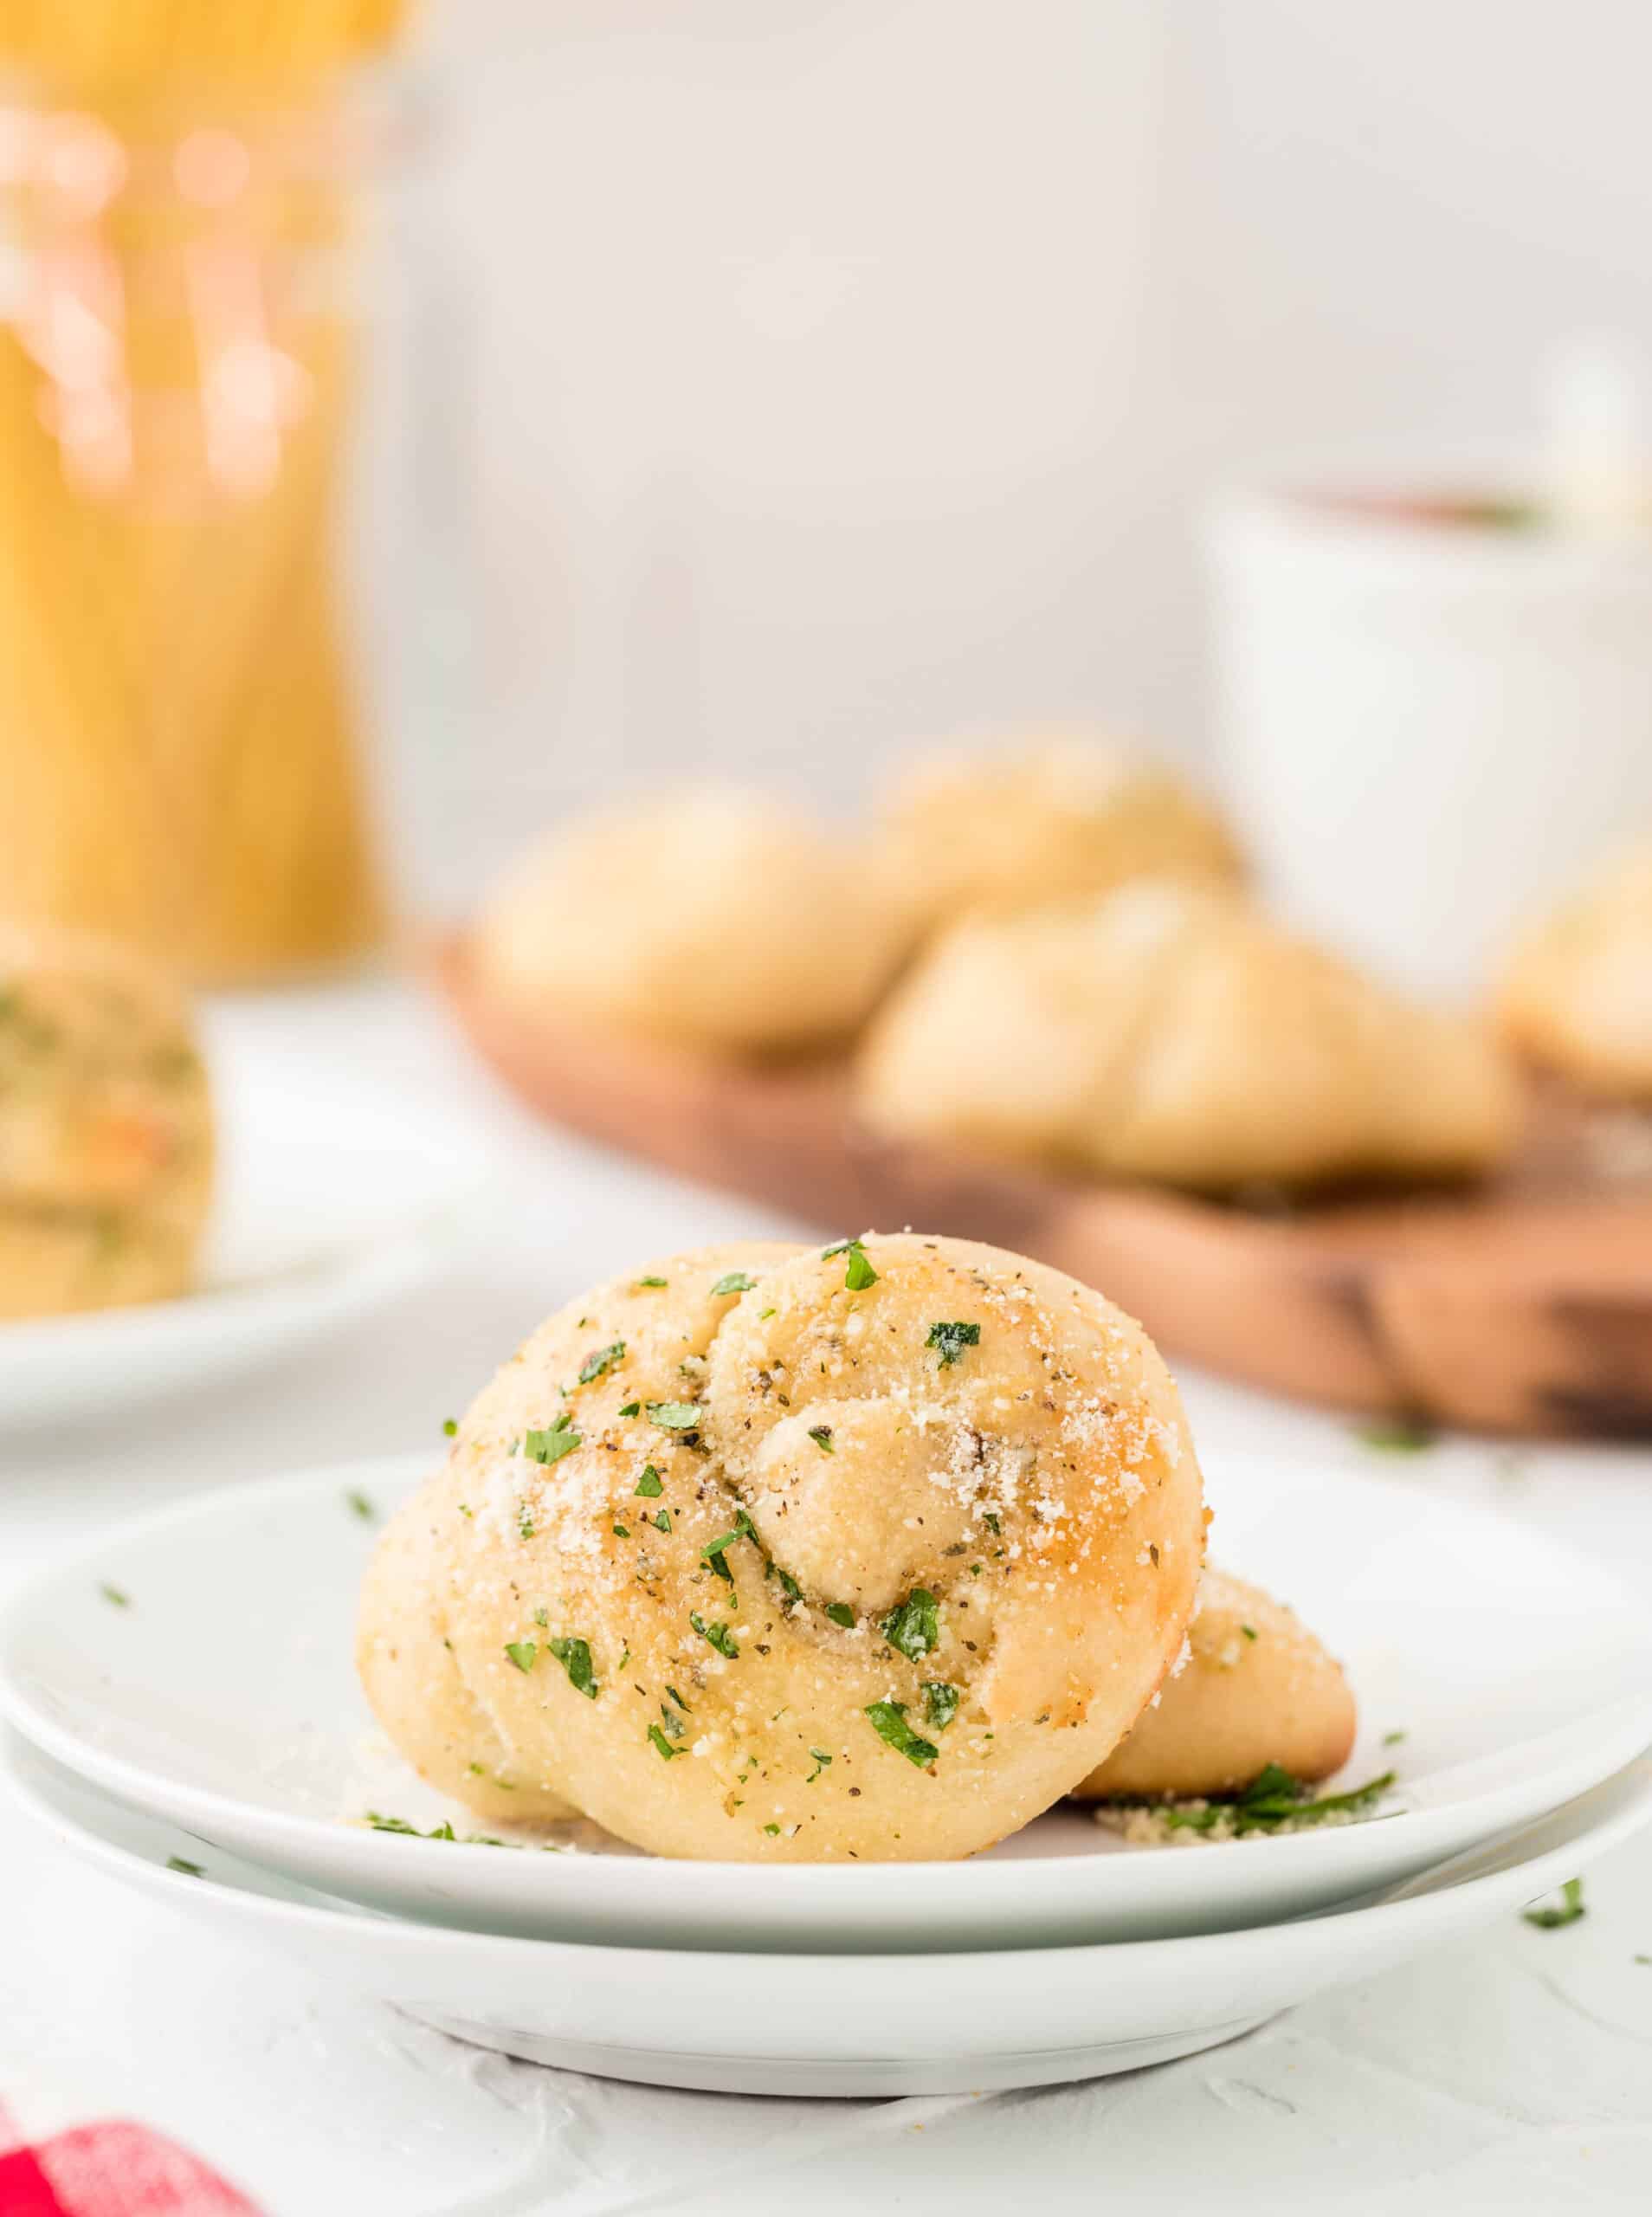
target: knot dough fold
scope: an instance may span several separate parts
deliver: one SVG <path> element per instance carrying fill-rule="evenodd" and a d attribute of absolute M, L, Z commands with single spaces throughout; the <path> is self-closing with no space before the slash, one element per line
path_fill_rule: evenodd
<path fill-rule="evenodd" d="M 1223 1794 L 1243 1790 L 1272 1762 L 1302 1781 L 1318 1781 L 1340 1768 L 1352 1751 L 1358 1721 L 1354 1700 L 1340 1666 L 1294 1612 L 1255 1587 L 1212 1568 L 1202 1580 L 1185 1659 L 1107 1759 L 1075 1789 L 1074 1798 L 1087 1800 L 1115 1796 L 1158 1800 Z"/>
<path fill-rule="evenodd" d="M 565 824 L 515 865 L 485 909 L 475 937 L 475 963 L 491 991 L 506 1002 L 541 1016 L 558 1012 L 602 1026 L 720 1054 L 779 1051 L 828 1044 L 858 1029 L 911 942 L 914 918 L 874 856 L 765 797 L 712 790 L 594 812 Z"/>
<path fill-rule="evenodd" d="M 751 1246 L 699 1251 L 613 1282 L 558 1312 L 500 1372 L 465 1417 L 447 1466 L 389 1527 L 364 1596 L 358 1652 L 365 1684 L 386 1729 L 427 1775 L 479 1808 L 495 1775 L 549 1807 L 568 1805 L 662 1855 L 809 1860 L 958 1857 L 1013 1832 L 1087 1775 L 1134 1719 L 1180 1647 L 1203 1556 L 1200 1475 L 1173 1384 L 1145 1335 L 1097 1294 L 1055 1271 L 983 1245 L 900 1234 L 831 1251 Z"/>
<path fill-rule="evenodd" d="M 1502 981 L 1498 1005 L 1501 1027 L 1512 1045 L 1592 1091 L 1626 1102 L 1652 1105 L 1652 844 L 1601 871 L 1564 905 L 1534 928 L 1516 948 Z"/>
<path fill-rule="evenodd" d="M 869 1122 L 897 1134 L 950 1139 L 998 1153 L 1218 1192 L 1260 1181 L 1294 1187 L 1358 1174 L 1449 1175 L 1487 1168 L 1513 1144 L 1518 1112 L 1514 1078 L 1492 1040 L 1473 1022 L 1415 1007 L 1263 918 L 1236 896 L 1214 889 L 1152 881 L 1132 885 L 1082 907 L 965 923 L 943 938 L 907 978 L 874 1024 L 858 1064 L 858 1099 Z"/>
<path fill-rule="evenodd" d="M 184 1292 L 191 1280 L 211 1201 L 214 1150 L 210 1086 L 184 989 L 165 972 L 110 940 L 69 929 L 0 926 L 0 1317 L 20 1317 L 162 1299 Z"/>
<path fill-rule="evenodd" d="M 1096 895 L 1135 877 L 1156 874 L 1226 882 L 1241 875 L 1238 852 L 1216 812 L 1168 766 L 1094 738 L 1056 734 L 983 757 L 952 749 L 917 759 L 893 783 L 882 809 L 887 847 L 911 896 L 931 924 L 945 924 L 971 913 L 1008 914 L 1057 901 Z"/>

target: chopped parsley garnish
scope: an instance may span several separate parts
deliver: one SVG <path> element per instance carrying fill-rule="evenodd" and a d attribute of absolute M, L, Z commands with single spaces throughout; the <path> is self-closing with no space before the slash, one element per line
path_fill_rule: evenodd
<path fill-rule="evenodd" d="M 1582 1878 L 1575 1878 L 1565 1882 L 1561 1889 L 1562 1904 L 1526 1910 L 1522 1913 L 1524 1921 L 1542 1931 L 1562 1929 L 1581 1919 L 1587 1913 L 1582 1897 Z"/>
<path fill-rule="evenodd" d="M 687 1729 L 684 1716 L 665 1703 L 661 1703 L 661 1726 L 667 1736 L 674 1741 L 682 1739 Z"/>
<path fill-rule="evenodd" d="M 534 1623 L 541 1628 L 548 1628 L 548 1613 L 545 1607 L 538 1606 L 532 1613 Z"/>
<path fill-rule="evenodd" d="M 853 1628 L 856 1620 L 855 1611 L 849 1605 L 839 1602 L 825 1604 L 823 1613 L 829 1619 L 844 1628 Z"/>
<path fill-rule="evenodd" d="M 731 1627 L 726 1622 L 708 1623 L 700 1613 L 691 1612 L 689 1619 L 693 1628 L 722 1655 L 728 1659 L 737 1659 L 740 1651 L 732 1634 Z"/>
<path fill-rule="evenodd" d="M 915 1660 L 932 1651 L 939 1643 L 939 1609 L 935 1595 L 920 1587 L 882 1620 L 881 1632 L 889 1644 L 909 1659 Z"/>
<path fill-rule="evenodd" d="M 961 1696 L 958 1688 L 945 1682 L 926 1681 L 923 1683 L 926 1723 L 936 1731 L 944 1730 L 952 1720 L 959 1705 Z"/>
<path fill-rule="evenodd" d="M 1397 1745 L 1404 1742 L 1408 1735 L 1405 1729 L 1400 1728 L 1388 1731 L 1383 1735 L 1382 1745 L 1387 1747 Z"/>
<path fill-rule="evenodd" d="M 867 1289 L 878 1282 L 878 1276 L 866 1255 L 862 1238 L 857 1236 L 831 1244 L 822 1251 L 822 1259 L 829 1259 L 842 1255 L 847 1257 L 845 1283 L 846 1289 L 855 1292 Z"/>
<path fill-rule="evenodd" d="M 996 1535 L 1001 1535 L 1001 1518 L 997 1513 L 985 1510 L 983 1514 L 983 1520 L 992 1533 Z"/>
<path fill-rule="evenodd" d="M 913 1732 L 906 1722 L 906 1704 L 882 1699 L 866 1707 L 864 1713 L 881 1740 L 919 1768 L 926 1768 L 937 1759 L 938 1750 L 932 1743 Z"/>
<path fill-rule="evenodd" d="M 551 1427 L 528 1430 L 524 1435 L 523 1451 L 531 1459 L 543 1465 L 553 1464 L 582 1445 L 583 1435 L 573 1429 L 570 1414 L 564 1411 Z"/>
<path fill-rule="evenodd" d="M 563 1664 L 570 1682 L 575 1690 L 592 1699 L 597 1698 L 599 1690 L 594 1673 L 590 1646 L 585 1639 L 576 1637 L 556 1637 L 548 1641 L 549 1651 Z"/>
<path fill-rule="evenodd" d="M 530 1509 L 525 1505 L 519 1510 L 519 1537 L 525 1542 L 534 1535 L 536 1529 Z"/>
<path fill-rule="evenodd" d="M 656 1529 L 664 1534 L 670 1534 L 673 1529 L 673 1522 L 671 1513 L 668 1508 L 662 1506 L 651 1519 L 645 1517 L 644 1522 L 651 1522 Z"/>
<path fill-rule="evenodd" d="M 616 1522 L 612 1527 L 613 1535 L 624 1539 L 629 1538 L 630 1535 L 629 1529 Z"/>
<path fill-rule="evenodd" d="M 1228 1821 L 1237 1834 L 1268 1830 L 1295 1823 L 1316 1824 L 1332 1814 L 1365 1810 L 1394 1783 L 1396 1774 L 1391 1770 L 1356 1789 L 1310 1800 L 1307 1788 L 1278 1765 L 1270 1762 L 1243 1793 L 1236 1797 L 1211 1798 L 1203 1809 L 1167 1807 L 1159 1812 L 1167 1827 L 1208 1832 Z"/>
<path fill-rule="evenodd" d="M 655 1723 L 649 1727 L 646 1736 L 663 1759 L 669 1760 L 679 1752 L 668 1737 L 660 1724 Z"/>
<path fill-rule="evenodd" d="M 525 1675 L 532 1670 L 538 1653 L 537 1643 L 530 1640 L 506 1644 L 504 1651 L 510 1662 Z"/>
<path fill-rule="evenodd" d="M 778 1836 L 781 1829 L 778 1822 L 767 1822 L 763 1828 L 765 1833 L 771 1836 Z"/>
<path fill-rule="evenodd" d="M 812 1784 L 824 1768 L 830 1766 L 833 1758 L 830 1753 L 817 1748 L 811 1748 L 809 1751 L 815 1762 L 816 1768 L 805 1779 L 805 1784 Z"/>
<path fill-rule="evenodd" d="M 770 1560 L 765 1566 L 765 1577 L 771 1574 L 778 1580 L 788 1601 L 797 1601 L 802 1599 L 803 1590 L 799 1582 L 788 1572 Z"/>
<path fill-rule="evenodd" d="M 358 1490 L 352 1490 L 345 1493 L 345 1503 L 353 1515 L 362 1521 L 371 1522 L 375 1520 L 377 1511 L 370 1496 Z"/>
<path fill-rule="evenodd" d="M 758 1321 L 765 1321 L 778 1313 L 774 1307 L 771 1306 L 764 1309 L 758 1312 Z"/>
<path fill-rule="evenodd" d="M 667 1278 L 661 1276 L 650 1275 L 643 1277 L 637 1281 L 639 1288 L 663 1288 L 668 1283 Z"/>
<path fill-rule="evenodd" d="M 701 1412 L 697 1404 L 675 1401 L 649 1401 L 647 1405 L 648 1418 L 659 1428 L 676 1432 L 690 1432 L 700 1422 Z"/>
<path fill-rule="evenodd" d="M 410 1837 L 452 1842 L 457 1839 L 451 1821 L 445 1820 L 424 1832 L 403 1819 L 369 1810 L 366 1813 L 366 1822 L 373 1830 Z"/>
<path fill-rule="evenodd" d="M 739 1294 L 754 1288 L 757 1281 L 745 1271 L 736 1270 L 726 1274 L 711 1288 L 713 1297 Z"/>
<path fill-rule="evenodd" d="M 641 1406 L 640 1402 L 634 1400 L 620 1406 L 617 1413 L 623 1418 L 634 1418 L 640 1413 Z"/>
<path fill-rule="evenodd" d="M 1259 1636 L 1255 1629 L 1248 1624 L 1242 1624 L 1240 1627 L 1241 1633 L 1248 1641 L 1255 1642 L 1258 1639 Z"/>
<path fill-rule="evenodd" d="M 626 1349 L 625 1341 L 619 1340 L 588 1356 L 578 1372 L 578 1382 L 584 1384 L 591 1382 L 601 1376 L 623 1358 Z"/>
<path fill-rule="evenodd" d="M 832 1428 L 823 1424 L 809 1428 L 808 1436 L 823 1453 L 830 1454 L 835 1452 Z"/>
<path fill-rule="evenodd" d="M 730 1530 L 715 1537 L 701 1548 L 701 1556 L 718 1574 L 732 1583 L 733 1575 L 724 1560 L 726 1549 L 737 1541 L 745 1537 L 760 1545 L 757 1533 L 746 1512 L 742 1509 L 737 1512 L 735 1524 Z"/>
<path fill-rule="evenodd" d="M 113 1606 L 123 1609 L 131 1606 L 129 1595 L 122 1589 L 112 1584 L 103 1582 L 99 1588 L 103 1598 Z"/>
<path fill-rule="evenodd" d="M 657 1498 L 663 1494 L 663 1483 L 655 1466 L 651 1464 L 646 1465 L 635 1490 L 635 1495 L 649 1498 Z"/>
<path fill-rule="evenodd" d="M 1356 1437 L 1370 1448 L 1391 1453 L 1407 1454 L 1422 1452 L 1435 1445 L 1437 1435 L 1435 1426 L 1422 1419 L 1393 1418 L 1375 1420 L 1357 1429 Z"/>
<path fill-rule="evenodd" d="M 455 1437 L 459 1428 L 457 1420 L 450 1418 L 444 1420 L 442 1429 L 445 1437 L 451 1438 Z"/>
<path fill-rule="evenodd" d="M 168 1858 L 166 1868 L 171 1871 L 200 1879 L 205 1876 L 203 1866 L 175 1855 Z"/>
<path fill-rule="evenodd" d="M 926 1347 L 939 1351 L 940 1367 L 951 1367 L 958 1363 L 965 1348 L 979 1345 L 981 1326 L 976 1322 L 938 1322 L 932 1323 L 925 1343 Z"/>
<path fill-rule="evenodd" d="M 672 1700 L 685 1715 L 692 1714 L 688 1705 L 675 1688 L 668 1683 L 666 1691 Z"/>

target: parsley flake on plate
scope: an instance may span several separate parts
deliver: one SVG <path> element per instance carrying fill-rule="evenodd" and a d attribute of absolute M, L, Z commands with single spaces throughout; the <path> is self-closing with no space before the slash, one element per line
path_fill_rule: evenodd
<path fill-rule="evenodd" d="M 1552 1930 L 1565 1928 L 1585 1916 L 1581 1878 L 1575 1878 L 1565 1882 L 1561 1889 L 1561 1903 L 1558 1905 L 1547 1905 L 1525 1910 L 1522 1913 L 1524 1921 L 1539 1930 Z"/>
<path fill-rule="evenodd" d="M 1209 1832 L 1228 1823 L 1239 1837 L 1255 1831 L 1275 1830 L 1295 1824 L 1316 1825 L 1334 1814 L 1359 1813 L 1369 1808 L 1395 1781 L 1396 1774 L 1390 1770 L 1356 1789 L 1309 1800 L 1309 1789 L 1276 1763 L 1268 1763 L 1253 1782 L 1239 1796 L 1209 1799 L 1203 1807 L 1165 1807 L 1158 1813 L 1168 1828 Z"/>
<path fill-rule="evenodd" d="M 130 1597 L 123 1589 L 108 1583 L 102 1583 L 99 1589 L 103 1598 L 113 1606 L 124 1609 L 131 1606 Z"/>
<path fill-rule="evenodd" d="M 907 1723 L 906 1704 L 883 1699 L 868 1705 L 863 1712 L 883 1742 L 918 1767 L 926 1768 L 935 1761 L 939 1751 L 932 1743 L 913 1732 Z"/>
<path fill-rule="evenodd" d="M 444 1420 L 442 1427 L 443 1435 L 450 1438 L 456 1436 L 459 1428 L 457 1420 L 450 1418 Z"/>
<path fill-rule="evenodd" d="M 166 1868 L 170 1871 L 197 1878 L 204 1878 L 204 1866 L 175 1855 L 168 1857 Z"/>
<path fill-rule="evenodd" d="M 1369 1447 L 1380 1451 L 1399 1454 L 1413 1454 L 1425 1451 L 1435 1445 L 1438 1435 L 1435 1427 L 1424 1419 L 1392 1418 L 1378 1419 L 1357 1428 L 1356 1437 Z"/>
<path fill-rule="evenodd" d="M 357 1489 L 347 1491 L 345 1497 L 347 1506 L 354 1516 L 362 1521 L 370 1522 L 375 1521 L 377 1512 L 370 1496 Z"/>

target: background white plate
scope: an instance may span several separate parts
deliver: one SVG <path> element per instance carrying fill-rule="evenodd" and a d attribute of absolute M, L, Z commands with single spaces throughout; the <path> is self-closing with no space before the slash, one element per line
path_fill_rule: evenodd
<path fill-rule="evenodd" d="M 276 1357 L 398 1296 L 427 1277 L 485 1180 L 479 1154 L 404 1096 L 340 1076 L 334 1069 L 255 1046 L 239 1034 L 213 1047 L 211 1063 L 221 1134 L 217 1199 L 200 1285 L 183 1298 L 52 1318 L 0 1322 L 0 1425 L 80 1417 L 173 1392 Z"/>
<path fill-rule="evenodd" d="M 718 1955 L 582 1946 L 440 1929 L 326 1905 L 303 1891 L 195 1846 L 166 1822 L 127 1810 L 17 1740 L 3 1757 L 14 1792 L 74 1852 L 186 1914 L 353 1983 L 454 2033 L 544 2063 L 653 2084 L 742 2092 L 860 2096 L 939 2092 L 1046 2084 L 1121 2071 L 1213 2046 L 1320 1990 L 1364 1977 L 1538 1898 L 1652 1819 L 1652 1763 L 1645 1761 L 1520 1832 L 1407 1889 L 1413 1898 L 1280 1927 L 1121 1945 L 923 1955 Z M 201 1865 L 201 1878 L 168 1869 L 171 1856 Z"/>
<path fill-rule="evenodd" d="M 371 1807 L 426 1826 L 451 1813 L 460 1831 L 486 1829 L 425 1790 L 373 1731 L 350 1663 L 356 1586 L 377 1529 L 352 1511 L 350 1495 L 365 1495 L 380 1519 L 435 1453 L 219 1490 L 122 1527 L 23 1589 L 0 1619 L 0 1705 L 35 1743 L 124 1800 L 177 1819 L 198 1839 L 238 1852 L 339 1895 L 448 1924 L 657 1949 L 979 1949 L 1041 1946 L 1236 1927 L 1350 1901 L 1558 1805 L 1618 1768 L 1652 1741 L 1652 1632 L 1644 1611 L 1600 1569 L 1515 1524 L 1408 1486 L 1237 1465 L 1207 1473 L 1218 1559 L 1296 1600 L 1348 1664 L 1364 1719 L 1349 1777 L 1399 1768 L 1394 1814 L 1352 1826 L 1219 1845 L 1127 1849 L 1071 1806 L 1049 1813 L 995 1851 L 965 1863 L 839 1866 L 674 1863 L 669 1887 L 638 1886 L 634 1853 L 577 1826 L 557 1855 L 418 1840 L 349 1823 Z"/>

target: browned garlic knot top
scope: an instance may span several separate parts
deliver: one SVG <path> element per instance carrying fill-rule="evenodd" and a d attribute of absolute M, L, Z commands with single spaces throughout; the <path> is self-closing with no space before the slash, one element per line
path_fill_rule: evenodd
<path fill-rule="evenodd" d="M 805 1859 L 955 1857 L 1010 1832 L 1087 1774 L 1126 1730 L 1180 1648 L 1200 1564 L 1204 1522 L 1199 1473 L 1173 1384 L 1140 1329 L 1093 1291 L 1040 1264 L 964 1241 L 870 1235 L 818 1250 L 752 1244 L 696 1251 L 615 1281 L 553 1316 L 500 1373 L 467 1415 L 446 1466 L 388 1529 L 365 1591 L 359 1661 L 369 1693 L 390 1734 L 430 1779 L 492 1814 L 578 1811 L 663 1854 Z"/>

